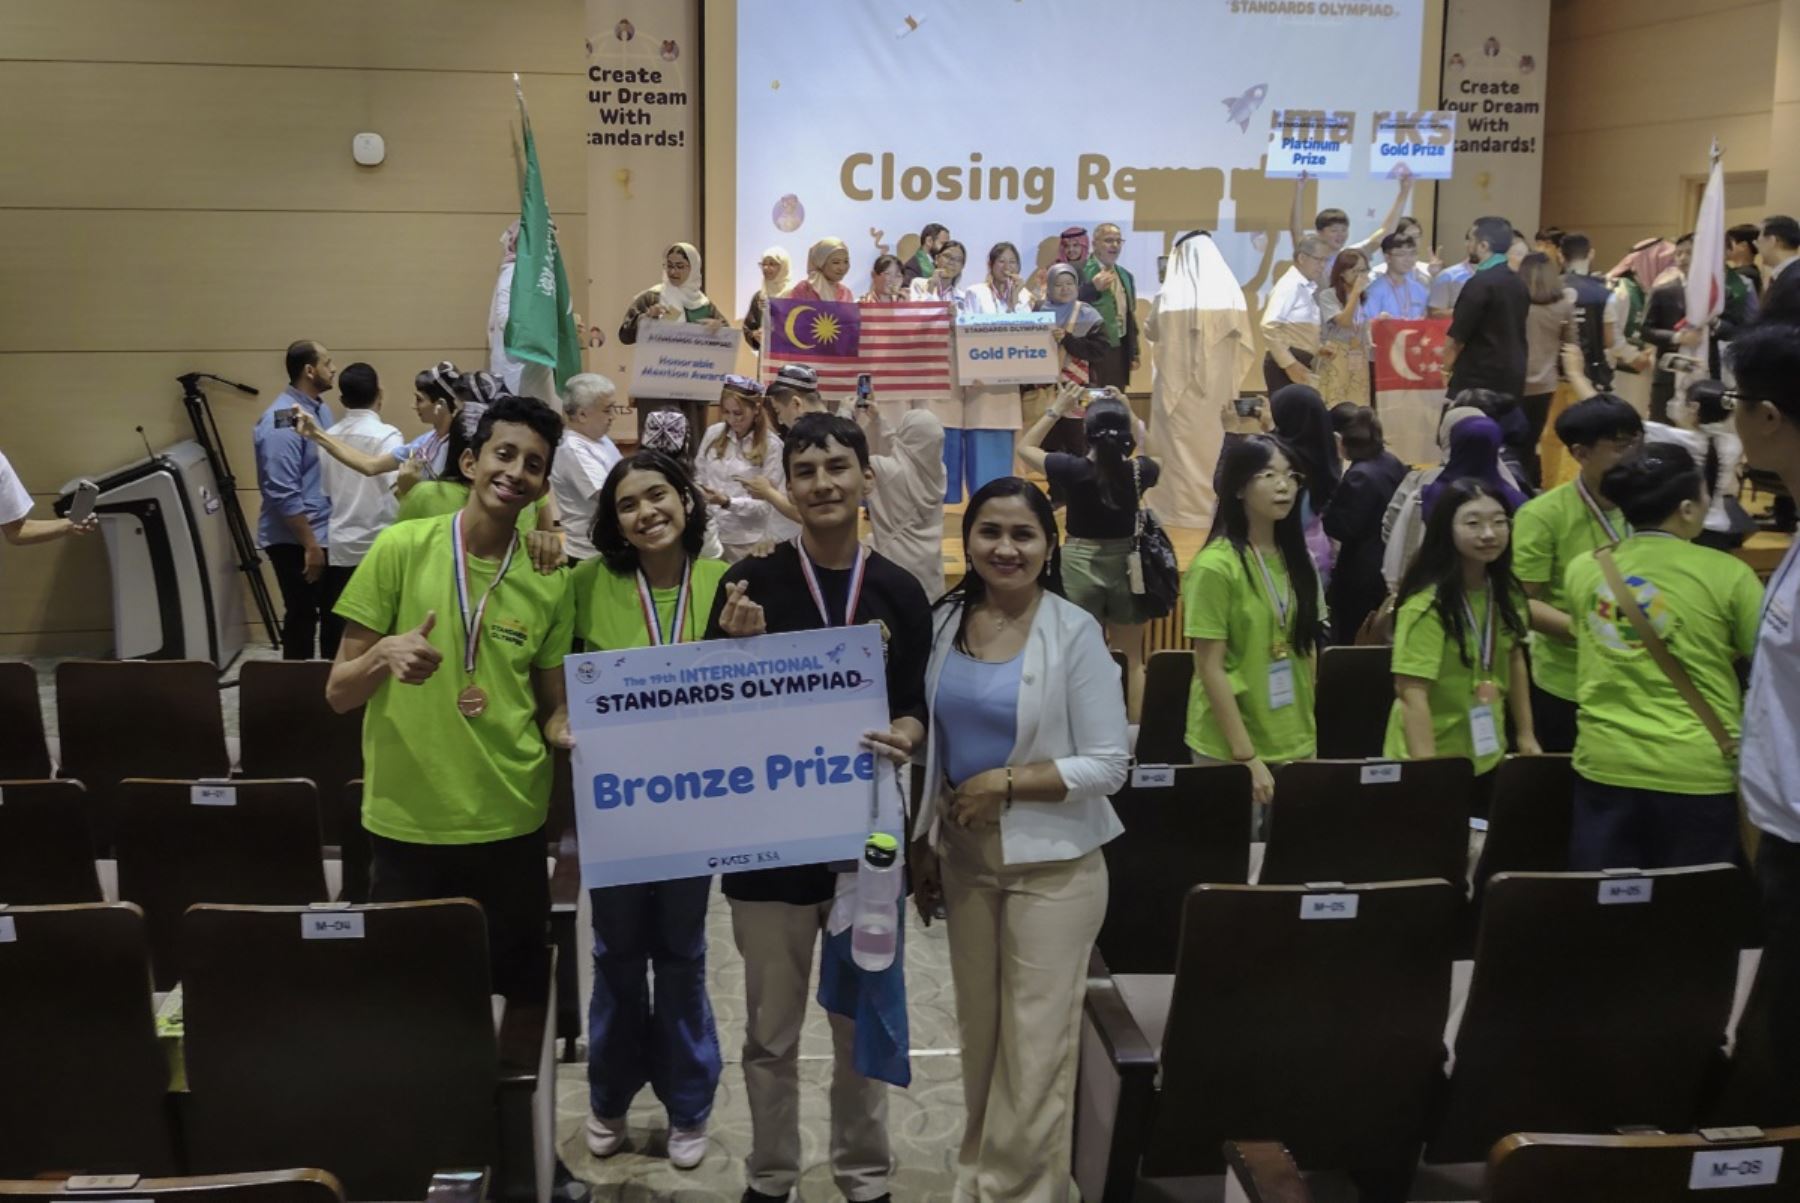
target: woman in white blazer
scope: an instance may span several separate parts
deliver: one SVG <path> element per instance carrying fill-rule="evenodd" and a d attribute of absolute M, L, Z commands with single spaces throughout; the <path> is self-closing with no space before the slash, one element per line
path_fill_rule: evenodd
<path fill-rule="evenodd" d="M 967 1116 L 958 1158 L 956 1199 L 1062 1201 L 1068 1194 L 1078 1035 L 1089 953 L 1105 914 L 1108 886 L 1101 846 L 1123 830 L 1108 797 L 1125 783 L 1129 762 L 1127 722 L 1117 667 L 1094 618 L 1061 596 L 1055 518 L 1049 501 L 1036 485 L 1009 475 L 977 490 L 962 520 L 968 566 L 962 581 L 937 607 L 927 685 L 934 720 L 926 756 L 926 796 L 915 821 L 914 883 L 922 916 L 942 901 L 947 911 Z"/>

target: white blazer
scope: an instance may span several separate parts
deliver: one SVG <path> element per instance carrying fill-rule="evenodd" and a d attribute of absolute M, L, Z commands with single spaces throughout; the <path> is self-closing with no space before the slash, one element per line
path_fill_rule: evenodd
<path fill-rule="evenodd" d="M 1003 857 L 1008 865 L 1077 859 L 1119 835 L 1124 830 L 1108 798 L 1126 782 L 1129 765 L 1128 727 L 1118 668 L 1112 658 L 1099 625 L 1089 613 L 1057 595 L 1046 593 L 1036 611 L 1023 654 L 1014 746 L 1007 762 L 1016 766 L 1053 760 L 1069 790 L 1064 800 L 1053 802 L 1018 801 L 1000 815 Z M 938 843 L 938 821 L 954 794 L 945 778 L 935 721 L 927 743 L 925 786 L 927 804 L 919 806 L 914 833 Z M 927 673 L 927 696 L 934 711 L 943 665 L 952 651 L 962 607 L 951 604 L 934 614 L 934 642 Z"/>

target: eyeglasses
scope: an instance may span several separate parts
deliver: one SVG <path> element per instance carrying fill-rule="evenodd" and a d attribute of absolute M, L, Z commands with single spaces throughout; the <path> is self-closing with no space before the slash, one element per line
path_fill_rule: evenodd
<path fill-rule="evenodd" d="M 626 416 L 632 414 L 634 411 L 632 406 L 624 404 L 614 403 L 605 407 L 605 412 L 614 416 Z"/>
<path fill-rule="evenodd" d="M 1303 474 L 1296 471 L 1280 472 L 1270 469 L 1266 469 L 1252 476 L 1253 483 L 1269 485 L 1285 482 L 1298 488 L 1304 485 L 1305 479 Z"/>
<path fill-rule="evenodd" d="M 1475 518 L 1460 520 L 1455 523 L 1456 528 L 1466 533 L 1505 532 L 1510 530 L 1511 522 L 1509 517 L 1503 515 L 1487 519 Z"/>
<path fill-rule="evenodd" d="M 1720 396 L 1721 406 L 1727 412 L 1733 412 L 1742 406 L 1753 406 L 1769 401 L 1768 398 L 1749 397 L 1733 387 L 1723 391 Z"/>

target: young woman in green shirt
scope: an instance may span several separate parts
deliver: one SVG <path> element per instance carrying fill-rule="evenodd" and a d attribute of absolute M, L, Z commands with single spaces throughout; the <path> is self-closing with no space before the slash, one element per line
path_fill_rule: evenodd
<path fill-rule="evenodd" d="M 1511 509 L 1490 483 L 1467 477 L 1447 487 L 1435 501 L 1420 548 L 1400 583 L 1392 659 L 1396 698 L 1390 716 L 1382 754 L 1395 758 L 1463 757 L 1472 761 L 1478 779 L 1492 772 L 1504 755 L 1508 714 L 1512 719 L 1518 750 L 1525 755 L 1540 753 L 1533 726 L 1524 643 L 1528 628 L 1527 601 L 1511 569 Z"/>
<path fill-rule="evenodd" d="M 594 987 L 589 1016 L 590 1115 L 585 1128 L 588 1147 L 598 1157 L 610 1157 L 625 1145 L 628 1106 L 646 1083 L 651 1085 L 669 1117 L 668 1153 L 672 1165 L 683 1170 L 697 1165 L 706 1150 L 706 1126 L 723 1064 L 706 984 L 705 921 L 711 878 L 700 877 L 596 889 L 590 892 L 594 932 Z M 707 515 L 705 499 L 684 465 L 661 451 L 641 450 L 612 467 L 599 493 L 592 542 L 598 553 L 574 570 L 575 636 L 589 651 L 634 649 L 701 639 L 726 563 L 700 557 Z"/>
<path fill-rule="evenodd" d="M 1244 762 L 1251 769 L 1254 800 L 1266 804 L 1274 795 L 1273 765 L 1315 756 L 1317 744 L 1313 697 L 1316 656 L 1324 615 L 1320 583 L 1307 548 L 1298 503 L 1304 481 L 1288 448 L 1278 437 L 1248 436 L 1225 451 L 1216 482 L 1218 504 L 1208 542 L 1190 565 L 1182 583 L 1186 635 L 1195 641 L 1196 672 L 1190 689 L 1186 743 L 1199 760 Z"/>
<path fill-rule="evenodd" d="M 1763 598 L 1762 586 L 1747 564 L 1731 555 L 1691 543 L 1703 529 L 1710 502 L 1702 472 L 1687 448 L 1656 441 L 1605 474 L 1601 489 L 1630 522 L 1631 532 L 1610 554 L 1644 617 L 1720 722 L 1733 746 L 1724 750 L 1651 653 L 1617 600 L 1596 552 L 1579 556 L 1568 566 L 1563 587 L 1577 644 L 1578 735 L 1575 744 L 1570 867 L 1578 871 L 1627 867 L 1645 869 L 1734 861 L 1742 857 L 1736 791 L 1738 766 L 1735 745 L 1743 710 L 1737 665 L 1754 651 Z"/>

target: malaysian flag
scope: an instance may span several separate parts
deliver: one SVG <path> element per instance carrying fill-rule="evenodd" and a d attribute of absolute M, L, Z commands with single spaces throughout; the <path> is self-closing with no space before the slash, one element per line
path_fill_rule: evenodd
<path fill-rule="evenodd" d="M 951 351 L 954 308 L 942 300 L 852 303 L 779 298 L 769 301 L 769 320 L 759 367 L 761 381 L 766 385 L 785 363 L 803 363 L 817 370 L 821 394 L 828 399 L 853 396 L 859 374 L 869 373 L 875 395 L 882 401 L 912 403 L 949 400 L 953 394 Z"/>

